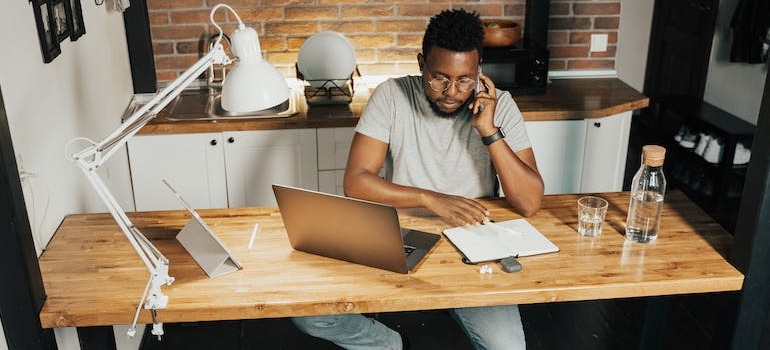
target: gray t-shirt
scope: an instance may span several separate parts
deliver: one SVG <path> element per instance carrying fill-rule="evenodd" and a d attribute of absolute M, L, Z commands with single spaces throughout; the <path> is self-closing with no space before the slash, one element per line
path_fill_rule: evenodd
<path fill-rule="evenodd" d="M 396 184 L 411 186 L 469 198 L 489 197 L 496 193 L 496 174 L 489 154 L 478 133 L 471 125 L 472 114 L 466 108 L 453 118 L 440 117 L 433 112 L 425 95 L 421 76 L 407 76 L 388 80 L 379 85 L 370 97 L 355 131 L 389 144 L 385 166 L 388 171 L 386 178 Z M 506 136 L 504 140 L 516 152 L 530 147 L 522 115 L 510 94 L 505 91 L 497 90 L 498 100 L 493 123 L 501 128 Z"/>

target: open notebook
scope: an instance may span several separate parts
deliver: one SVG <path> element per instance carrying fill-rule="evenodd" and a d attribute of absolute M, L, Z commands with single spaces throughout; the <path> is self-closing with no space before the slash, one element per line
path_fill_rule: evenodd
<path fill-rule="evenodd" d="M 512 256 L 517 257 L 556 252 L 560 250 L 525 219 L 519 219 L 502 222 L 485 224 L 478 226 L 471 226 L 455 227 L 443 231 L 446 236 L 465 256 L 472 263 L 498 260 Z"/>

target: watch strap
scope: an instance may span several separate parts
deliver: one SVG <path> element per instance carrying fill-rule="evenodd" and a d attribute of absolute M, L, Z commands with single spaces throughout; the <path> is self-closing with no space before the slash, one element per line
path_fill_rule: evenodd
<path fill-rule="evenodd" d="M 504 133 L 503 133 L 501 128 L 497 127 L 497 132 L 491 135 L 487 136 L 481 138 L 483 144 L 488 146 L 496 141 L 501 139 L 505 137 Z"/>

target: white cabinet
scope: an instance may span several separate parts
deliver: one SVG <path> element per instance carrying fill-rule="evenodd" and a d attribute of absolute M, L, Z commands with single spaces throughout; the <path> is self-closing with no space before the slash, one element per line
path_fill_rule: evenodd
<path fill-rule="evenodd" d="M 545 187 L 545 194 L 588 193 L 622 191 L 631 120 L 631 111 L 601 118 L 578 120 L 536 121 L 526 122 L 527 131 Z"/>
<path fill-rule="evenodd" d="M 195 208 L 216 208 L 227 207 L 227 192 L 225 174 L 225 161 L 222 133 L 201 133 L 199 134 L 181 134 L 150 136 L 135 136 L 127 144 L 136 210 L 161 210 L 182 208 L 176 198 L 161 180 L 166 179 L 178 191 L 183 195 L 187 202 Z"/>
<path fill-rule="evenodd" d="M 576 193 L 580 191 L 581 171 L 583 164 L 584 145 L 586 138 L 586 120 L 560 120 L 558 121 L 533 121 L 525 123 L 528 136 L 534 152 L 538 168 L 544 183 L 545 194 L 553 194 Z"/>
<path fill-rule="evenodd" d="M 128 147 L 136 210 L 180 209 L 180 204 L 160 180 L 167 179 L 187 200 L 195 208 L 214 208 L 271 205 L 275 204 L 271 184 L 276 183 L 343 195 L 344 171 L 354 133 L 354 127 L 245 131 L 213 133 L 157 135 L 141 135 L 130 139 Z M 630 129 L 631 111 L 603 118 L 580 120 L 530 121 L 525 123 L 547 194 L 606 192 L 621 191 Z"/>
<path fill-rule="evenodd" d="M 216 208 L 267 205 L 275 205 L 271 184 L 276 183 L 312 189 L 317 189 L 318 184 L 316 138 L 315 129 L 294 129 L 290 130 L 269 130 L 215 133 L 159 135 L 143 135 L 132 138 L 128 143 L 128 147 L 136 210 L 156 210 L 179 209 L 180 205 L 161 180 L 166 179 L 181 193 L 193 208 Z"/>
<path fill-rule="evenodd" d="M 584 193 L 590 193 L 622 191 L 628 148 L 632 111 L 596 119 L 588 119 L 586 127 L 586 141 L 582 169 L 580 191 Z"/>
<path fill-rule="evenodd" d="M 318 151 L 318 191 L 340 195 L 344 195 L 343 183 L 344 171 L 346 165 L 351 143 L 355 132 L 353 127 L 341 127 L 337 128 L 323 128 L 317 129 Z"/>
<path fill-rule="evenodd" d="M 272 188 L 273 183 L 316 190 L 318 185 L 316 138 L 315 129 L 224 132 L 225 165 L 229 207 L 259 206 L 276 204 Z"/>

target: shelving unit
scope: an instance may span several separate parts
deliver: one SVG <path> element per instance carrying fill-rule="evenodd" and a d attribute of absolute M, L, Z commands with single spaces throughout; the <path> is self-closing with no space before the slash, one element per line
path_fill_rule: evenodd
<path fill-rule="evenodd" d="M 706 211 L 726 227 L 733 225 L 742 193 L 742 189 L 748 164 L 734 165 L 733 161 L 738 142 L 747 148 L 751 147 L 755 126 L 709 103 L 684 97 L 670 97 L 662 100 L 659 107 L 661 130 L 678 130 L 682 125 L 697 133 L 706 133 L 720 138 L 723 142 L 723 149 L 721 159 L 718 163 L 710 163 L 692 149 L 683 147 L 670 135 L 665 139 L 669 151 L 665 165 L 666 176 L 672 186 L 681 190 Z"/>

